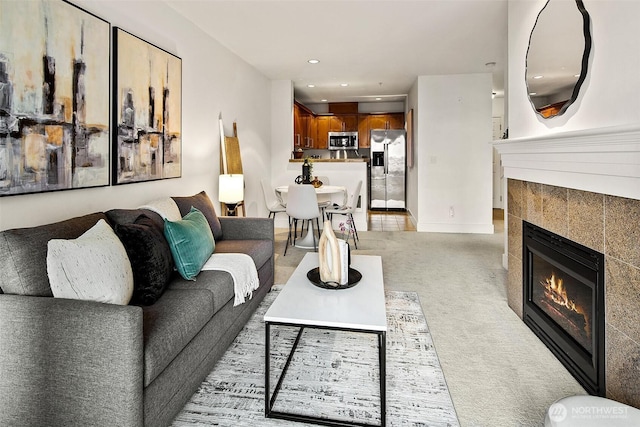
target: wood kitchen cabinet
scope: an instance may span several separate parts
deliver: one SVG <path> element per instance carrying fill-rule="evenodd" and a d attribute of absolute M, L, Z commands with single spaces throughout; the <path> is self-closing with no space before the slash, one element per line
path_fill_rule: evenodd
<path fill-rule="evenodd" d="M 358 129 L 359 148 L 370 148 L 370 131 L 374 129 L 404 129 L 405 125 L 404 122 L 404 113 L 389 113 L 385 114 L 360 114 L 358 120 Z"/>
<path fill-rule="evenodd" d="M 312 114 L 308 116 L 307 127 L 307 136 L 310 147 L 315 148 L 317 147 L 317 120 L 315 115 Z"/>
<path fill-rule="evenodd" d="M 369 115 L 368 119 L 369 125 L 369 130 L 376 129 L 404 129 L 404 113 L 388 113 L 386 114 L 373 114 Z"/>
<path fill-rule="evenodd" d="M 330 127 L 330 132 L 354 132 L 358 130 L 358 114 L 347 114 L 345 115 L 335 115 L 331 116 Z"/>
<path fill-rule="evenodd" d="M 317 133 L 314 148 L 319 149 L 328 149 L 328 132 L 330 131 L 331 121 L 332 116 L 316 116 L 316 123 Z"/>
<path fill-rule="evenodd" d="M 302 138 L 303 126 L 302 122 L 301 107 L 296 103 L 294 106 L 294 130 L 293 141 L 294 149 L 301 148 L 303 147 Z"/>
<path fill-rule="evenodd" d="M 313 113 L 301 104 L 294 103 L 294 149 L 301 148 L 314 148 L 315 136 L 315 119 Z"/>
<path fill-rule="evenodd" d="M 388 129 L 405 129 L 405 117 L 404 113 L 391 113 L 387 115 L 389 125 Z"/>
<path fill-rule="evenodd" d="M 368 120 L 369 115 L 365 114 L 359 114 L 358 117 L 358 144 L 359 148 L 370 148 L 370 142 Z"/>
<path fill-rule="evenodd" d="M 405 129 L 405 117 L 403 113 L 357 114 L 357 103 L 340 103 L 330 104 L 329 114 L 316 115 L 305 106 L 295 101 L 294 106 L 294 150 L 299 148 L 328 149 L 328 132 L 358 132 L 358 142 L 360 148 L 370 148 L 370 129 Z"/>

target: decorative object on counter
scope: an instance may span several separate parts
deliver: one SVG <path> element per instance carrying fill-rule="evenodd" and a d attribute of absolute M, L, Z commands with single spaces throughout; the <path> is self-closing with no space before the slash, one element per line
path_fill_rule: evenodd
<path fill-rule="evenodd" d="M 237 207 L 242 205 L 242 202 L 244 198 L 244 182 L 242 174 L 221 174 L 219 177 L 219 201 L 225 204 L 227 212 L 226 211 L 227 216 L 237 216 Z"/>
<path fill-rule="evenodd" d="M 302 159 L 304 154 L 303 150 L 300 148 L 298 148 L 298 149 L 292 152 L 294 160 L 295 159 Z"/>
<path fill-rule="evenodd" d="M 306 157 L 302 166 L 302 184 L 310 184 L 311 182 L 311 176 L 313 168 L 313 165 L 309 158 L 310 157 Z"/>
<path fill-rule="evenodd" d="M 323 184 L 324 183 L 320 180 L 319 180 L 317 176 L 315 176 L 311 183 L 314 187 L 314 188 L 318 188 L 322 186 Z"/>
<path fill-rule="evenodd" d="M 325 221 L 322 235 L 321 235 L 318 247 L 319 266 L 318 268 L 320 281 L 332 288 L 348 285 L 350 281 L 349 276 L 350 252 L 348 243 L 342 239 L 338 239 L 332 229 L 331 221 Z M 312 269 L 308 274 L 314 275 Z"/>

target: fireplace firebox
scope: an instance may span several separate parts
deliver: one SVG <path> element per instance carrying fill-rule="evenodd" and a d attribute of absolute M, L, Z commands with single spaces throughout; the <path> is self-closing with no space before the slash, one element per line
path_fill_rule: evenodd
<path fill-rule="evenodd" d="M 545 344 L 590 394 L 605 396 L 604 345 L 604 255 L 598 252 L 523 220 L 523 317 L 526 324 Z"/>

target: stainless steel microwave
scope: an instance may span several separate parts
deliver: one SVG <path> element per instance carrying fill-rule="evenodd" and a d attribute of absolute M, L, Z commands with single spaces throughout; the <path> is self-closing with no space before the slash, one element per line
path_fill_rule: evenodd
<path fill-rule="evenodd" d="M 328 146 L 329 150 L 358 150 L 358 132 L 328 132 Z"/>

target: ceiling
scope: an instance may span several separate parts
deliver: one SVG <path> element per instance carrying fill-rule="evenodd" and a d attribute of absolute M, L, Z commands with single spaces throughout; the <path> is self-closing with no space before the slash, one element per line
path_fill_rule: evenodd
<path fill-rule="evenodd" d="M 296 99 L 304 103 L 333 102 L 375 102 L 376 97 L 385 102 L 403 100 L 418 76 L 427 75 L 479 73 L 493 73 L 493 91 L 503 96 L 507 45 L 507 0 L 221 0 L 166 0 L 167 4 L 270 79 L 293 80 Z M 308 59 L 319 59 L 319 64 L 309 64 Z"/>

